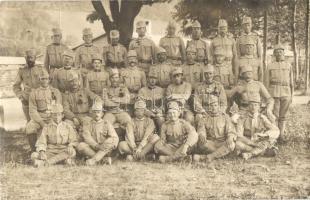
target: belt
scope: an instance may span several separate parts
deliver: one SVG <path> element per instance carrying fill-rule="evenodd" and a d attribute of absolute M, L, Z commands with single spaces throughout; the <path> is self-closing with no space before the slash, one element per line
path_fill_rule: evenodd
<path fill-rule="evenodd" d="M 140 63 L 148 63 L 148 64 L 152 63 L 152 60 L 139 60 Z"/>
<path fill-rule="evenodd" d="M 167 59 L 174 60 L 181 60 L 181 57 L 167 57 Z"/>

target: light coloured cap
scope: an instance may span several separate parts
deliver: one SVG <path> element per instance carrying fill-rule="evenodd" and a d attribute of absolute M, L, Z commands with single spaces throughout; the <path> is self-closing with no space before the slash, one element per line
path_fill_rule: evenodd
<path fill-rule="evenodd" d="M 180 67 L 175 67 L 172 71 L 171 73 L 173 77 L 174 76 L 178 74 L 183 74 L 183 69 Z"/>
<path fill-rule="evenodd" d="M 79 76 L 77 72 L 73 71 L 71 71 L 68 76 L 68 81 L 78 80 L 79 78 Z"/>
<path fill-rule="evenodd" d="M 57 28 L 53 28 L 52 31 L 52 35 L 62 35 L 61 30 L 62 29 Z"/>
<path fill-rule="evenodd" d="M 176 28 L 176 26 L 175 22 L 171 21 L 169 21 L 167 27 L 168 28 L 172 27 L 170 28 Z"/>
<path fill-rule="evenodd" d="M 36 56 L 36 50 L 32 48 L 31 49 L 27 49 L 25 52 L 26 56 Z"/>
<path fill-rule="evenodd" d="M 180 109 L 179 105 L 176 101 L 172 101 L 168 103 L 168 110 L 174 110 L 179 111 Z"/>
<path fill-rule="evenodd" d="M 228 25 L 226 20 L 222 19 L 220 19 L 218 23 L 218 27 L 227 27 Z"/>
<path fill-rule="evenodd" d="M 233 103 L 233 104 L 230 108 L 229 112 L 232 114 L 238 113 L 239 112 L 239 108 L 237 104 L 234 102 Z"/>
<path fill-rule="evenodd" d="M 119 32 L 118 30 L 111 30 L 110 33 L 110 38 L 119 38 L 120 37 Z"/>
<path fill-rule="evenodd" d="M 83 31 L 83 35 L 92 35 L 92 32 L 90 28 L 84 28 Z"/>
<path fill-rule="evenodd" d="M 93 103 L 91 110 L 94 111 L 102 111 L 103 109 L 102 110 L 103 106 L 103 105 L 101 101 L 97 101 Z"/>
<path fill-rule="evenodd" d="M 166 53 L 166 50 L 163 48 L 162 47 L 158 47 L 157 52 L 157 54 L 164 53 Z"/>
<path fill-rule="evenodd" d="M 252 72 L 253 70 L 252 66 L 248 65 L 244 66 L 240 66 L 241 70 L 240 71 L 241 74 L 245 72 Z"/>
<path fill-rule="evenodd" d="M 68 49 L 67 51 L 66 49 L 62 55 L 65 56 L 69 57 L 74 58 L 75 56 L 74 52 L 72 50 Z"/>
<path fill-rule="evenodd" d="M 214 95 L 210 95 L 208 99 L 208 104 L 210 105 L 214 103 L 218 103 L 219 101 L 218 97 Z"/>
<path fill-rule="evenodd" d="M 146 27 L 146 22 L 144 21 L 138 21 L 136 24 L 136 28 L 141 28 Z"/>
<path fill-rule="evenodd" d="M 128 59 L 130 57 L 137 57 L 137 54 L 135 50 L 129 50 L 127 55 Z"/>
<path fill-rule="evenodd" d="M 260 99 L 258 95 L 253 95 L 248 97 L 248 102 L 251 103 L 261 103 Z"/>
<path fill-rule="evenodd" d="M 115 75 L 119 76 L 119 72 L 117 68 L 111 68 L 110 71 L 110 77 L 117 76 Z"/>
<path fill-rule="evenodd" d="M 220 48 L 215 48 L 214 53 L 214 55 L 220 55 L 225 56 L 225 54 L 224 49 Z"/>
<path fill-rule="evenodd" d="M 51 114 L 52 113 L 57 114 L 58 113 L 62 113 L 63 111 L 63 106 L 60 104 L 52 104 L 50 107 Z"/>
<path fill-rule="evenodd" d="M 196 53 L 196 50 L 195 46 L 191 45 L 190 45 L 186 48 L 186 52 L 191 52 Z"/>
<path fill-rule="evenodd" d="M 282 44 L 278 44 L 274 46 L 274 50 L 280 49 L 285 50 L 284 46 Z"/>
<path fill-rule="evenodd" d="M 201 23 L 200 25 L 199 21 L 195 20 L 192 24 L 192 28 L 201 28 Z"/>
<path fill-rule="evenodd" d="M 92 56 L 92 60 L 98 60 L 102 61 L 103 59 L 101 55 L 99 54 L 93 54 Z"/>
<path fill-rule="evenodd" d="M 136 101 L 134 105 L 134 109 L 145 109 L 146 108 L 146 104 L 145 101 L 141 100 L 137 100 L 139 101 Z"/>
<path fill-rule="evenodd" d="M 244 17 L 242 21 L 242 24 L 251 24 L 252 22 L 251 18 L 249 17 Z"/>
<path fill-rule="evenodd" d="M 46 71 L 43 67 L 41 71 L 40 69 L 39 77 L 40 79 L 43 78 L 49 78 L 49 73 L 47 71 L 47 69 Z"/>
<path fill-rule="evenodd" d="M 148 76 L 148 77 L 157 78 L 158 78 L 158 75 L 156 71 L 154 70 L 150 70 Z"/>
<path fill-rule="evenodd" d="M 214 66 L 212 64 L 208 64 L 208 65 L 204 67 L 203 72 L 205 73 L 210 72 L 214 72 Z"/>

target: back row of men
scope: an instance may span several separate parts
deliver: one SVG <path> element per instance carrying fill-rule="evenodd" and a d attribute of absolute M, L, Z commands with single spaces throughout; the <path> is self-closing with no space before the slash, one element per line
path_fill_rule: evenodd
<path fill-rule="evenodd" d="M 239 150 L 246 150 L 245 158 L 260 154 L 273 145 L 278 135 L 274 134 L 268 144 L 256 144 L 263 137 L 270 137 L 265 131 L 279 131 L 282 137 L 285 129 L 285 118 L 293 93 L 293 80 L 291 67 L 284 59 L 284 49 L 281 45 L 274 47 L 275 62 L 270 64 L 264 76 L 266 87 L 262 84 L 263 76 L 260 58 L 260 45 L 258 37 L 246 31 L 251 29 L 250 19 L 245 17 L 243 25 L 245 32 L 235 44 L 234 39 L 227 34 L 227 22 L 221 19 L 219 23 L 219 35 L 213 40 L 210 49 L 201 38 L 200 26 L 196 21 L 193 25 L 193 40 L 189 41 L 186 50 L 181 38 L 174 35 L 175 27 L 171 22 L 168 26 L 168 35 L 162 38 L 158 49 L 152 41 L 144 37 L 146 29 L 144 22 L 137 22 L 138 39 L 132 41 L 128 51 L 118 43 L 119 35 L 117 30 L 110 31 L 111 43 L 104 51 L 103 58 L 92 44 L 92 35 L 89 29 L 83 30 L 85 45 L 78 49 L 76 55 L 60 43 L 61 34 L 59 29 L 53 29 L 53 44 L 48 46 L 45 65 L 50 73 L 39 66 L 35 66 L 35 51 L 29 50 L 26 54 L 27 66 L 19 71 L 14 87 L 15 94 L 21 99 L 28 122 L 26 132 L 33 151 L 44 152 L 48 146 L 47 141 L 52 137 L 53 151 L 63 153 L 56 144 L 68 143 L 68 140 L 63 141 L 56 136 L 66 138 L 59 129 L 65 128 L 67 133 L 69 128 L 59 127 L 59 123 L 49 123 L 54 111 L 49 107 L 57 107 L 55 113 L 63 113 L 64 117 L 79 133 L 83 142 L 73 146 L 80 152 L 90 157 L 90 163 L 97 163 L 96 151 L 101 151 L 100 161 L 107 152 L 98 145 L 111 136 L 109 127 L 119 125 L 126 130 L 125 143 L 118 143 L 114 136 L 112 149 L 118 146 L 121 153 L 134 154 L 136 158 L 143 157 L 155 147 L 156 152 L 169 157 L 162 156 L 161 160 L 170 160 L 185 154 L 197 144 L 205 145 L 205 152 L 214 152 L 208 156 L 209 160 L 225 155 L 235 149 L 236 144 L 242 145 Z M 236 126 L 231 129 L 231 119 L 224 113 L 230 111 L 231 116 L 241 115 L 240 120 L 234 120 Z M 266 116 L 258 115 L 262 102 L 266 105 Z M 153 134 L 149 133 L 160 133 L 161 140 Z M 106 111 L 102 120 L 102 107 Z M 39 153 L 36 158 L 45 157 Z M 234 101 L 238 106 L 238 111 L 235 104 L 230 108 Z M 45 149 L 37 148 L 43 144 Z M 245 134 L 247 127 L 250 134 Z M 244 135 L 249 136 L 247 141 Z M 101 125 L 96 125 L 99 120 Z M 276 126 L 272 124 L 277 124 L 281 131 Z"/>

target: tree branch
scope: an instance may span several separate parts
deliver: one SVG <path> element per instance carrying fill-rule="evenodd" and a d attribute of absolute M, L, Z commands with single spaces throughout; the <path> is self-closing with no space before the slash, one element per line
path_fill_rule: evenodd
<path fill-rule="evenodd" d="M 104 29 L 106 33 L 109 33 L 110 29 L 111 31 L 112 23 L 103 6 L 101 1 L 94 1 L 92 0 L 91 2 L 93 6 L 100 18 L 102 22 L 103 26 Z"/>
<path fill-rule="evenodd" d="M 117 27 L 120 25 L 118 23 L 120 15 L 119 4 L 117 0 L 110 0 L 110 9 L 112 17 L 113 20 Z"/>

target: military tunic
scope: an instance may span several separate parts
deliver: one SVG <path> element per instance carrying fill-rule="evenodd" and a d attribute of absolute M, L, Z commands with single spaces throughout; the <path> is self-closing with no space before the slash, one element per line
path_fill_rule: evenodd
<path fill-rule="evenodd" d="M 223 88 L 227 90 L 231 89 L 234 84 L 234 76 L 232 70 L 231 65 L 228 65 L 228 63 L 224 63 L 222 64 L 216 64 L 214 68 L 214 80 L 220 82 L 225 87 Z"/>
<path fill-rule="evenodd" d="M 127 52 L 126 48 L 122 45 L 120 44 L 118 44 L 114 46 L 112 45 L 110 45 L 106 47 L 104 47 L 103 52 L 103 58 L 105 62 L 107 67 L 115 67 L 120 68 L 125 67 L 127 60 Z"/>
<path fill-rule="evenodd" d="M 186 57 L 186 54 L 184 42 L 182 38 L 177 36 L 168 36 L 168 35 L 160 39 L 159 44 L 160 47 L 162 47 L 166 50 L 167 56 L 168 61 L 175 65 L 180 64 L 185 61 Z"/>
<path fill-rule="evenodd" d="M 209 54 L 208 47 L 207 43 L 203 40 L 202 39 L 194 40 L 194 39 L 187 42 L 186 48 L 188 48 L 190 46 L 194 47 L 196 50 L 196 57 L 195 61 L 198 63 L 207 64 L 205 63 L 210 63 L 210 59 Z"/>
<path fill-rule="evenodd" d="M 63 67 L 63 61 L 62 56 L 65 51 L 70 49 L 65 45 L 63 44 L 49 44 L 46 49 L 45 60 L 44 65 L 46 68 L 50 73 L 51 74 L 54 70 L 54 69 Z"/>
<path fill-rule="evenodd" d="M 70 84 L 69 77 L 70 79 L 70 74 L 75 73 L 77 73 L 79 76 L 80 84 L 83 84 L 82 76 L 79 69 L 73 68 L 66 68 L 62 67 L 64 68 L 56 69 L 55 70 L 52 77 L 52 86 L 58 89 L 59 89 L 59 91 L 63 93 L 70 90 Z"/>
<path fill-rule="evenodd" d="M 100 71 L 93 71 L 95 70 L 91 71 L 87 74 L 85 83 L 85 87 L 97 95 L 102 97 L 104 87 L 105 88 L 107 88 L 110 83 L 109 80 L 109 76 L 108 72 L 104 70 Z"/>
<path fill-rule="evenodd" d="M 262 57 L 262 46 L 259 37 L 256 33 L 251 32 L 247 34 L 248 33 L 242 32 L 240 36 L 238 38 L 236 42 L 237 50 L 238 59 L 239 58 L 245 55 L 245 43 L 247 43 L 246 41 L 250 40 L 253 41 L 255 47 L 254 48 L 253 57 L 261 59 Z"/>
<path fill-rule="evenodd" d="M 261 60 L 252 56 L 254 55 L 246 55 L 248 56 L 243 56 L 239 58 L 238 63 L 238 70 L 237 68 L 238 77 L 242 76 L 241 75 L 240 72 L 242 71 L 242 67 L 251 66 L 252 66 L 253 75 L 253 79 L 257 81 L 263 82 L 263 69 L 262 62 L 260 61 Z"/>
<path fill-rule="evenodd" d="M 202 82 L 203 82 L 203 65 L 197 64 L 185 64 L 187 65 L 182 65 L 183 72 L 183 76 L 185 81 L 191 84 L 193 90 L 194 89 Z"/>
<path fill-rule="evenodd" d="M 166 62 L 162 63 L 157 63 L 157 64 L 150 67 L 150 71 L 155 71 L 157 73 L 158 81 L 158 86 L 162 87 L 163 88 L 167 88 L 168 86 L 171 82 L 171 75 L 170 77 L 171 72 L 174 68 L 174 66 Z"/>

